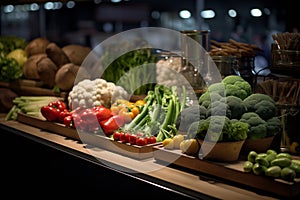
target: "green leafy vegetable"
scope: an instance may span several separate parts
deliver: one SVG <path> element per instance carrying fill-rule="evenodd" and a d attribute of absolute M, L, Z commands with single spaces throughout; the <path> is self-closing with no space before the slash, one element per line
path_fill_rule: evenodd
<path fill-rule="evenodd" d="M 105 52 L 102 58 L 103 65 L 108 66 L 103 73 L 102 77 L 106 80 L 114 83 L 121 86 L 127 90 L 131 94 L 139 95 L 143 94 L 147 94 L 147 91 L 153 90 L 156 82 L 156 70 L 155 63 L 157 59 L 155 55 L 152 53 L 152 49 L 146 42 L 141 40 L 138 40 L 132 43 L 119 43 L 108 47 L 103 51 Z M 144 47 L 144 48 L 133 50 L 126 53 L 114 60 L 112 60 L 115 53 L 120 49 L 120 45 L 124 50 L 124 48 L 133 49 L 130 46 L 134 47 L 134 45 L 138 45 Z"/>

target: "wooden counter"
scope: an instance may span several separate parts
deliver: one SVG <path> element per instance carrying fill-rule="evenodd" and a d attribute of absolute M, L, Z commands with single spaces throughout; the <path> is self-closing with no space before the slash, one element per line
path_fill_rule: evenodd
<path fill-rule="evenodd" d="M 274 194 L 266 194 L 232 183 L 210 177 L 206 175 L 195 172 L 191 170 L 182 169 L 171 164 L 166 166 L 151 158 L 143 160 L 137 160 L 96 147 L 88 147 L 80 142 L 54 133 L 45 131 L 16 121 L 5 121 L 3 114 L 0 119 L 0 135 L 9 134 L 13 134 L 17 136 L 40 144 L 52 149 L 68 154 L 92 165 L 96 165 L 97 170 L 107 170 L 114 174 L 118 174 L 124 176 L 128 179 L 128 185 L 123 186 L 130 188 L 134 186 L 133 184 L 146 184 L 150 191 L 151 188 L 158 188 L 161 193 L 165 192 L 167 194 L 188 199 L 248 199 L 276 199 Z M 129 190 L 127 195 L 137 193 Z M 16 151 L 21 151 L 16 147 L 12 147 Z M 47 159 L 51 160 L 51 156 L 47 155 Z M 117 190 L 113 195 L 114 196 L 118 195 Z M 157 194 L 158 198 L 162 197 L 158 192 Z M 149 195 L 145 194 L 144 197 L 151 195 L 149 192 Z M 10 141 L 5 141 L 5 143 L 10 143 Z M 101 191 L 102 195 L 106 191 Z M 20 168 L 22 167 L 22 163 L 20 163 Z M 40 152 L 36 152 L 37 156 Z M 2 160 L 1 163 L 6 162 Z M 76 173 L 73 178 L 76 177 Z M 142 190 L 137 192 L 143 192 Z"/>

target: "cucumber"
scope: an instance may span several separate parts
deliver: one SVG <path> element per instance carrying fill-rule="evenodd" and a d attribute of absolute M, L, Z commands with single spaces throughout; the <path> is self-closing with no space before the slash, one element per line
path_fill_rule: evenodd
<path fill-rule="evenodd" d="M 300 177 L 300 165 L 296 164 L 297 163 L 292 162 L 289 167 L 290 168 L 294 170 L 296 174 L 296 177 Z"/>
<path fill-rule="evenodd" d="M 281 168 L 278 166 L 272 166 L 268 168 L 267 168 L 265 172 L 266 177 L 267 176 L 276 178 L 281 177 Z"/>
<path fill-rule="evenodd" d="M 287 167 L 291 164 L 291 159 L 284 157 L 279 157 L 281 158 L 277 158 L 271 161 L 271 166 L 278 166 L 282 168 Z"/>
<path fill-rule="evenodd" d="M 288 167 L 284 167 L 281 171 L 281 178 L 287 181 L 293 181 L 294 179 L 295 177 L 296 179 L 296 172 L 292 169 Z"/>
<path fill-rule="evenodd" d="M 266 152 L 269 156 L 269 154 L 273 154 L 277 155 L 277 152 L 276 151 L 272 149 L 268 149 Z"/>
<path fill-rule="evenodd" d="M 261 165 L 268 167 L 269 166 L 269 162 L 266 158 L 262 157 L 258 157 L 260 156 L 256 157 L 255 162 L 260 164 Z"/>
<path fill-rule="evenodd" d="M 300 165 L 300 160 L 294 159 L 293 158 L 291 162 L 296 164 Z"/>
<path fill-rule="evenodd" d="M 268 154 L 265 158 L 268 162 L 270 162 L 276 158 L 276 154 L 272 153 Z"/>
<path fill-rule="evenodd" d="M 258 153 L 256 157 L 260 157 L 265 158 L 267 155 L 267 153 Z"/>
<path fill-rule="evenodd" d="M 292 158 L 291 154 L 282 152 L 283 153 L 278 153 L 276 157 L 277 158 L 285 158 L 292 159 Z"/>
<path fill-rule="evenodd" d="M 248 154 L 247 160 L 253 163 L 255 162 L 255 159 L 258 154 L 254 151 L 250 151 Z"/>
<path fill-rule="evenodd" d="M 253 173 L 256 175 L 263 175 L 267 169 L 267 167 L 263 165 L 258 164 L 260 163 L 255 163 L 252 168 Z"/>
<path fill-rule="evenodd" d="M 252 168 L 254 164 L 253 163 L 249 161 L 245 161 L 243 166 L 244 172 L 250 173 L 252 170 Z"/>

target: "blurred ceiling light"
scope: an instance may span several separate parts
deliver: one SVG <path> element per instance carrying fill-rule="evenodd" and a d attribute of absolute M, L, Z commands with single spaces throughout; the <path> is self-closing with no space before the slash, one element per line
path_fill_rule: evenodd
<path fill-rule="evenodd" d="M 255 17 L 259 17 L 262 16 L 262 11 L 260 9 L 256 8 L 252 9 L 250 11 L 251 16 Z"/>
<path fill-rule="evenodd" d="M 40 7 L 39 6 L 37 3 L 34 3 L 30 4 L 30 11 L 35 11 L 39 10 Z"/>
<path fill-rule="evenodd" d="M 66 4 L 67 8 L 73 8 L 75 6 L 75 2 L 73 1 L 68 1 Z"/>
<path fill-rule="evenodd" d="M 54 5 L 54 3 L 52 2 L 48 2 L 44 4 L 44 8 L 47 10 L 49 10 L 53 9 Z"/>
<path fill-rule="evenodd" d="M 4 6 L 4 13 L 10 13 L 14 11 L 14 6 L 12 5 L 6 5 L 8 6 Z"/>
<path fill-rule="evenodd" d="M 113 31 L 113 24 L 108 22 L 103 24 L 103 28 L 104 32 L 107 32 L 108 33 Z"/>
<path fill-rule="evenodd" d="M 233 18 L 235 18 L 237 15 L 237 11 L 234 9 L 229 9 L 228 11 L 228 15 Z"/>
<path fill-rule="evenodd" d="M 206 19 L 210 19 L 215 17 L 215 11 L 211 10 L 203 10 L 203 12 L 202 10 L 200 14 L 202 18 Z"/>
<path fill-rule="evenodd" d="M 62 8 L 63 5 L 62 2 L 54 2 L 53 9 L 58 9 Z"/>
<path fill-rule="evenodd" d="M 270 9 L 266 8 L 264 8 L 264 14 L 268 15 L 272 14 L 271 13 Z"/>
<path fill-rule="evenodd" d="M 94 3 L 97 4 L 101 3 L 103 1 L 101 0 L 94 0 Z"/>
<path fill-rule="evenodd" d="M 117 3 L 121 2 L 121 0 L 111 0 L 112 3 Z"/>
<path fill-rule="evenodd" d="M 160 17 L 160 12 L 158 11 L 152 11 L 151 13 L 151 17 L 154 19 L 159 19 Z"/>
<path fill-rule="evenodd" d="M 181 10 L 179 13 L 179 17 L 184 18 L 182 19 L 187 19 L 191 17 L 191 12 L 187 10 Z"/>
<path fill-rule="evenodd" d="M 48 2 L 44 4 L 44 8 L 47 10 L 56 10 L 62 8 L 63 5 L 62 2 Z"/>

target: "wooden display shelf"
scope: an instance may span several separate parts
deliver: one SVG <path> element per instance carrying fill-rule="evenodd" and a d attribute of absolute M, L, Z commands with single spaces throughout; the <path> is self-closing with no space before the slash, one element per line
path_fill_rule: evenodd
<path fill-rule="evenodd" d="M 36 127 L 47 131 L 80 141 L 80 142 L 101 148 L 127 156 L 132 158 L 139 159 L 145 159 L 153 157 L 153 146 L 161 144 L 162 143 L 149 144 L 144 146 L 132 145 L 128 143 L 123 143 L 119 141 L 115 141 L 108 137 L 89 133 L 79 132 L 76 129 L 67 127 L 64 125 L 59 123 L 51 122 L 38 118 L 27 115 L 22 113 L 18 113 L 18 117 L 17 120 L 22 123 Z"/>
<path fill-rule="evenodd" d="M 68 93 L 66 92 L 56 92 L 51 89 L 43 87 L 43 83 L 40 81 L 24 79 L 20 79 L 12 82 L 1 82 L 0 80 L 0 87 L 7 88 L 11 89 L 12 90 L 17 94 L 21 96 L 23 95 L 30 96 L 54 96 L 61 97 L 65 99 L 66 98 Z"/>
<path fill-rule="evenodd" d="M 243 172 L 243 160 L 239 160 L 235 162 L 229 162 L 227 163 L 210 161 L 210 160 L 196 158 L 195 156 L 191 156 L 184 154 L 179 150 L 171 150 L 165 149 L 162 145 L 158 145 L 154 147 L 154 159 L 158 161 L 169 163 L 183 167 L 188 169 L 193 170 L 223 179 L 247 186 L 266 192 L 279 195 L 282 197 L 289 198 L 299 196 L 300 192 L 300 179 L 298 178 L 293 181 L 295 182 L 288 182 L 281 179 L 275 179 L 264 176 L 255 175 L 250 173 Z"/>

